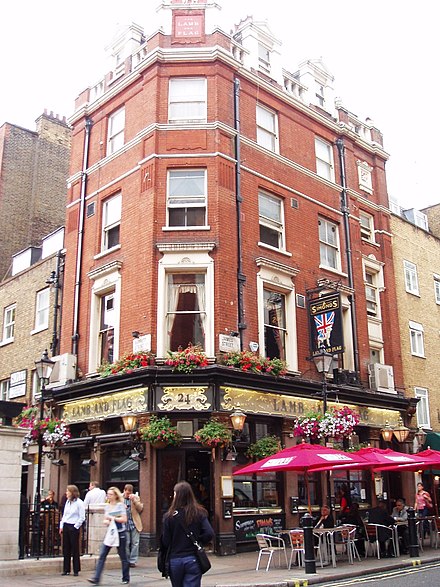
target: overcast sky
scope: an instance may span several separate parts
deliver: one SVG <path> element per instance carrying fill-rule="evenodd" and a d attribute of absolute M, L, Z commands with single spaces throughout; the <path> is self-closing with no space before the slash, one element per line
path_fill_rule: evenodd
<path fill-rule="evenodd" d="M 388 192 L 405 208 L 421 208 L 440 202 L 440 191 L 433 179 L 438 163 L 438 140 L 440 128 L 438 81 L 438 27 L 440 12 L 436 0 L 401 1 L 383 0 L 316 0 L 309 2 L 294 0 L 217 0 L 222 7 L 218 21 L 227 33 L 242 18 L 248 15 L 267 22 L 274 35 L 282 41 L 283 66 L 293 72 L 302 59 L 321 57 L 335 78 L 334 87 L 344 105 L 362 119 L 370 117 L 384 135 L 384 148 L 391 156 L 387 166 Z M 98 81 L 104 74 L 104 47 L 110 42 L 118 25 L 134 22 L 143 26 L 147 34 L 153 32 L 149 23 L 160 0 L 74 0 L 24 0 L 2 3 L 0 10 L 0 46 L 2 90 L 0 94 L 0 125 L 7 122 L 35 130 L 35 120 L 45 109 L 69 117 L 73 111 L 74 99 L 82 90 Z"/>

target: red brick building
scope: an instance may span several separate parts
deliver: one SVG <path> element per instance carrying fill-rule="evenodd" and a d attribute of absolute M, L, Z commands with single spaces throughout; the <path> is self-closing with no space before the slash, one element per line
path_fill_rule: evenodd
<path fill-rule="evenodd" d="M 231 492 L 234 461 L 219 449 L 214 457 L 193 440 L 192 434 L 213 414 L 226 421 L 238 405 L 247 415 L 245 429 L 234 447 L 243 463 L 249 442 L 276 433 L 286 445 L 292 444 L 292 419 L 311 410 L 322 410 L 322 380 L 309 356 L 322 342 L 335 357 L 328 379 L 329 401 L 352 406 L 360 413 L 359 441 L 380 444 L 380 432 L 386 421 L 396 424 L 414 411 L 413 402 L 404 397 L 399 339 L 394 335 L 397 316 L 385 166 L 387 158 L 380 132 L 368 121 L 361 121 L 334 98 L 333 78 L 321 61 L 304 61 L 294 73 L 283 68 L 279 42 L 266 25 L 246 18 L 230 36 L 216 27 L 214 2 L 186 2 L 163 2 L 159 13 L 162 29 L 147 36 L 134 24 L 111 45 L 115 68 L 98 84 L 79 95 L 73 117 L 72 151 L 66 225 L 66 260 L 61 352 L 77 355 L 78 382 L 57 388 L 55 396 L 75 436 L 66 450 L 69 464 L 62 474 L 85 489 L 90 475 L 84 464 L 91 457 L 102 485 L 133 481 L 145 504 L 142 551 L 154 550 L 163 512 L 167 507 L 174 483 L 183 478 L 205 485 L 206 503 L 216 531 L 216 550 L 228 555 L 253 538 L 242 529 L 270 516 L 279 524 L 293 523 L 289 498 L 295 497 L 304 505 L 305 483 L 301 475 L 236 478 Z M 152 413 L 167 414 L 185 435 L 181 447 L 159 451 L 146 444 L 147 459 L 139 464 L 128 459 L 133 437 L 123 429 L 121 417 L 133 413 L 142 424 Z M 229 369 L 214 360 L 226 345 L 287 361 L 288 374 L 281 377 Z M 96 372 L 103 361 L 112 362 L 132 350 L 133 341 L 156 355 L 156 364 L 129 373 L 100 378 Z M 203 346 L 211 365 L 188 374 L 176 373 L 162 363 L 168 352 L 190 342 Z M 364 473 L 345 473 L 335 477 L 335 491 L 343 483 L 354 485 L 365 504 L 374 499 Z M 331 323 L 317 331 L 307 303 L 336 299 L 337 313 L 320 314 Z M 328 498 L 319 476 L 310 481 L 315 506 Z M 327 337 L 338 322 L 339 333 L 335 344 Z"/>

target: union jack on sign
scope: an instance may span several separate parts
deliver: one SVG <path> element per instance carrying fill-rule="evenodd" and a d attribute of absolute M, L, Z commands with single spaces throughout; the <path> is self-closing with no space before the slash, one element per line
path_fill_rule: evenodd
<path fill-rule="evenodd" d="M 333 311 L 331 312 L 327 312 L 314 316 L 315 325 L 316 327 L 318 340 L 320 344 L 325 344 L 326 346 L 330 346 L 330 341 L 331 333 L 333 328 L 335 317 L 335 312 Z"/>

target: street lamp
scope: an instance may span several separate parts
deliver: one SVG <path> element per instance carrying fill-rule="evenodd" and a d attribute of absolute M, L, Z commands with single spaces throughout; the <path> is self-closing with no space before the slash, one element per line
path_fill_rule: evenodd
<path fill-rule="evenodd" d="M 231 421 L 234 431 L 241 432 L 243 431 L 244 426 L 246 418 L 246 414 L 242 412 L 240 408 L 238 406 L 237 408 L 230 416 Z"/>
<path fill-rule="evenodd" d="M 322 386 L 323 408 L 324 414 L 327 410 L 327 381 L 326 377 L 331 367 L 333 359 L 333 355 L 327 352 L 324 345 L 319 346 L 319 353 L 313 355 L 312 359 L 318 372 L 322 374 Z"/>
<path fill-rule="evenodd" d="M 385 422 L 385 427 L 381 430 L 381 434 L 383 439 L 386 443 L 390 443 L 392 441 L 393 433 L 393 428 L 390 426 L 388 421 Z"/>
<path fill-rule="evenodd" d="M 327 380 L 326 376 L 330 370 L 333 360 L 333 355 L 327 352 L 325 346 L 321 345 L 317 354 L 313 355 L 312 359 L 318 372 L 322 374 L 322 387 L 323 409 L 324 415 L 327 411 Z M 330 508 L 332 509 L 332 502 L 330 478 L 330 473 L 327 469 L 326 475 L 327 493 L 327 501 Z M 324 440 L 326 447 L 328 438 L 326 436 Z"/>
<path fill-rule="evenodd" d="M 37 476 L 35 512 L 35 522 L 34 545 L 38 558 L 40 554 L 40 523 L 41 501 L 41 475 L 43 452 L 43 434 L 41 430 L 39 430 L 38 439 L 38 453 Z M 40 410 L 39 419 L 41 423 L 44 418 L 44 409 L 46 385 L 49 381 L 55 362 L 50 359 L 49 360 L 47 348 L 42 355 L 41 359 L 35 362 L 36 369 L 40 384 L 40 389 L 41 393 L 40 400 Z"/>

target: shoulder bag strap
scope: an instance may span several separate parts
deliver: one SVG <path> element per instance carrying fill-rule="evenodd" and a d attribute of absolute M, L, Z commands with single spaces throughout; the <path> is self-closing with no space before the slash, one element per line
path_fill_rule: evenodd
<path fill-rule="evenodd" d="M 203 548 L 200 544 L 197 539 L 194 535 L 192 531 L 189 531 L 183 523 L 181 519 L 177 516 L 177 520 L 186 535 L 192 542 L 196 548 L 197 550 L 201 550 Z"/>

